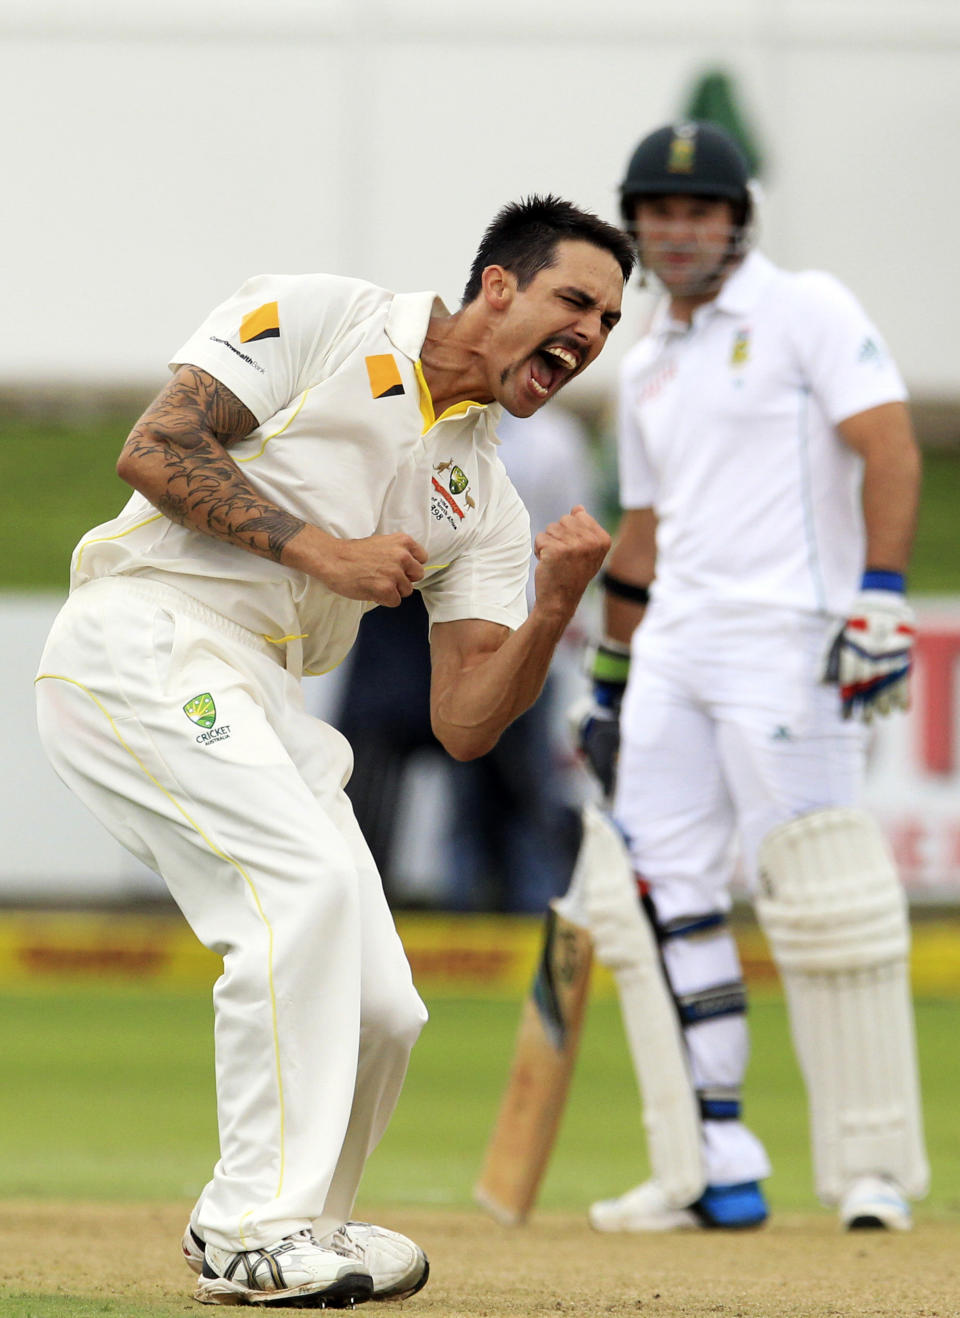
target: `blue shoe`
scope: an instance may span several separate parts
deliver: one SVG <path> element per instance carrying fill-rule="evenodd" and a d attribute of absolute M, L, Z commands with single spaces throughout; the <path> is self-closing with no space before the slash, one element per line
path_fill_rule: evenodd
<path fill-rule="evenodd" d="M 714 1228 L 735 1229 L 757 1227 L 768 1218 L 768 1208 L 762 1191 L 757 1181 L 730 1185 L 708 1186 L 699 1200 L 690 1207 L 701 1220 L 704 1226 Z"/>
<path fill-rule="evenodd" d="M 595 1202 L 589 1209 L 589 1220 L 594 1229 L 604 1232 L 662 1232 L 711 1228 L 739 1229 L 760 1226 L 769 1214 L 763 1195 L 756 1182 L 708 1187 L 699 1200 L 690 1206 L 677 1208 L 656 1180 L 649 1180 L 617 1198 Z"/>

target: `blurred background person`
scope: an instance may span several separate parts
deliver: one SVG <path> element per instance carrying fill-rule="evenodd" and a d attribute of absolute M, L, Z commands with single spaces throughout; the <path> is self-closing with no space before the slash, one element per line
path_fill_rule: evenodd
<path fill-rule="evenodd" d="M 418 592 L 392 610 L 375 609 L 364 615 L 330 721 L 345 735 L 353 748 L 354 768 L 346 788 L 360 826 L 379 869 L 391 905 L 418 904 L 424 898 L 414 876 L 408 872 L 408 851 L 402 844 L 404 814 L 414 775 L 436 790 L 437 807 L 442 813 L 447 807 L 442 785 L 447 775 L 446 757 L 433 733 L 430 721 L 428 615 Z M 432 836 L 439 832 L 434 814 L 427 814 L 424 824 Z M 390 672 L 390 682 L 384 681 L 384 672 Z"/>

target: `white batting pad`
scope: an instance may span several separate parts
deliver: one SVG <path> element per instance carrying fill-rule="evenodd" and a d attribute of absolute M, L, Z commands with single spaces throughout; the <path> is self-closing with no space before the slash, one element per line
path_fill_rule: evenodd
<path fill-rule="evenodd" d="M 566 918 L 591 930 L 596 960 L 612 970 L 617 984 L 626 1036 L 643 1105 L 643 1114 L 653 1175 L 673 1204 L 682 1208 L 698 1199 L 706 1186 L 700 1142 L 699 1110 L 675 1005 L 666 982 L 653 932 L 639 899 L 631 863 L 620 833 L 602 812 L 589 805 L 583 809 L 583 839 L 568 893 L 554 905 Z"/>
<path fill-rule="evenodd" d="M 885 840 L 871 817 L 855 809 L 827 809 L 806 814 L 772 831 L 760 847 L 757 913 L 783 977 L 794 1042 L 808 1090 L 816 1188 L 825 1203 L 837 1203 L 853 1178 L 873 1174 L 893 1176 L 907 1195 L 918 1197 L 927 1192 L 928 1172 L 923 1139 L 908 962 L 909 942 L 906 901 Z"/>

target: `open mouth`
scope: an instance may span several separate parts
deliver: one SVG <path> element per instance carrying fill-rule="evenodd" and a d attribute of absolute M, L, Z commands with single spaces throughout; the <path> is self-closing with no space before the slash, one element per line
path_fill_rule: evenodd
<path fill-rule="evenodd" d="M 545 399 L 565 382 L 580 366 L 580 355 L 561 343 L 550 342 L 537 349 L 530 358 L 530 388 L 536 396 Z"/>

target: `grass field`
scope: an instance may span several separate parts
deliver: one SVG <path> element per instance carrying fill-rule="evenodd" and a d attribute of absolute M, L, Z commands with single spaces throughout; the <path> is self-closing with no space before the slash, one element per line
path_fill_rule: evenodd
<path fill-rule="evenodd" d="M 0 1034 L 5 1076 L 0 1098 L 0 1198 L 133 1199 L 189 1199 L 199 1191 L 216 1156 L 212 1063 L 212 1012 L 206 993 L 80 988 L 69 992 L 5 993 Z M 442 998 L 430 1002 L 431 1020 L 414 1054 L 408 1081 L 390 1131 L 369 1164 L 361 1196 L 372 1203 L 465 1208 L 471 1205 L 471 1190 L 502 1086 L 519 1010 L 512 1000 Z M 542 1194 L 542 1208 L 579 1212 L 594 1198 L 620 1190 L 645 1174 L 639 1114 L 615 1002 L 599 1001 L 591 1008 L 568 1112 Z M 765 990 L 751 1005 L 753 1052 L 746 1099 L 751 1122 L 768 1145 L 776 1171 L 768 1186 L 775 1210 L 789 1212 L 813 1210 L 804 1102 L 779 997 Z M 928 1141 L 934 1176 L 924 1215 L 960 1219 L 960 1123 L 957 1119 L 955 1055 L 960 1003 L 928 999 L 917 1005 Z"/>
<path fill-rule="evenodd" d="M 113 465 L 138 411 L 135 405 L 128 411 L 98 415 L 79 415 L 60 423 L 26 417 L 0 420 L 0 487 L 4 490 L 8 512 L 0 525 L 0 587 L 8 589 L 65 589 L 71 550 L 84 531 L 117 513 L 130 492 L 116 476 Z M 921 593 L 960 592 L 960 550 L 958 546 L 956 509 L 960 506 L 960 454 L 951 449 L 926 451 L 923 500 L 911 575 L 911 589 Z M 23 544 L 30 544 L 30 555 L 19 552 Z"/>
<path fill-rule="evenodd" d="M 960 1134 L 956 1098 L 956 1040 L 960 1006 L 955 1000 L 921 1000 L 916 1010 L 933 1185 L 910 1241 L 844 1238 L 811 1192 L 804 1103 L 779 996 L 766 988 L 755 995 L 751 1016 L 754 1047 L 747 1092 L 750 1120 L 767 1143 L 776 1170 L 768 1185 L 774 1216 L 771 1228 L 748 1238 L 598 1238 L 585 1228 L 584 1209 L 593 1198 L 622 1190 L 645 1174 L 638 1110 L 615 1002 L 601 1000 L 591 1007 L 567 1115 L 533 1223 L 519 1232 L 504 1231 L 472 1206 L 471 1191 L 501 1089 L 519 1012 L 516 1000 L 435 997 L 395 1119 L 368 1167 L 357 1210 L 420 1236 L 435 1259 L 434 1281 L 408 1308 L 430 1318 L 498 1318 L 575 1312 L 582 1318 L 653 1311 L 661 1318 L 700 1315 L 758 1318 L 768 1315 L 947 1315 L 960 1313 L 956 1250 L 960 1220 Z M 216 1155 L 209 994 L 205 991 L 85 986 L 3 993 L 0 1033 L 5 1079 L 0 1095 L 0 1244 L 9 1263 L 0 1279 L 0 1318 L 168 1318 L 193 1312 L 189 1275 L 177 1258 L 177 1232 Z M 128 1231 L 129 1270 L 112 1271 L 113 1240 Z M 40 1274 L 24 1260 L 42 1260 Z"/>

